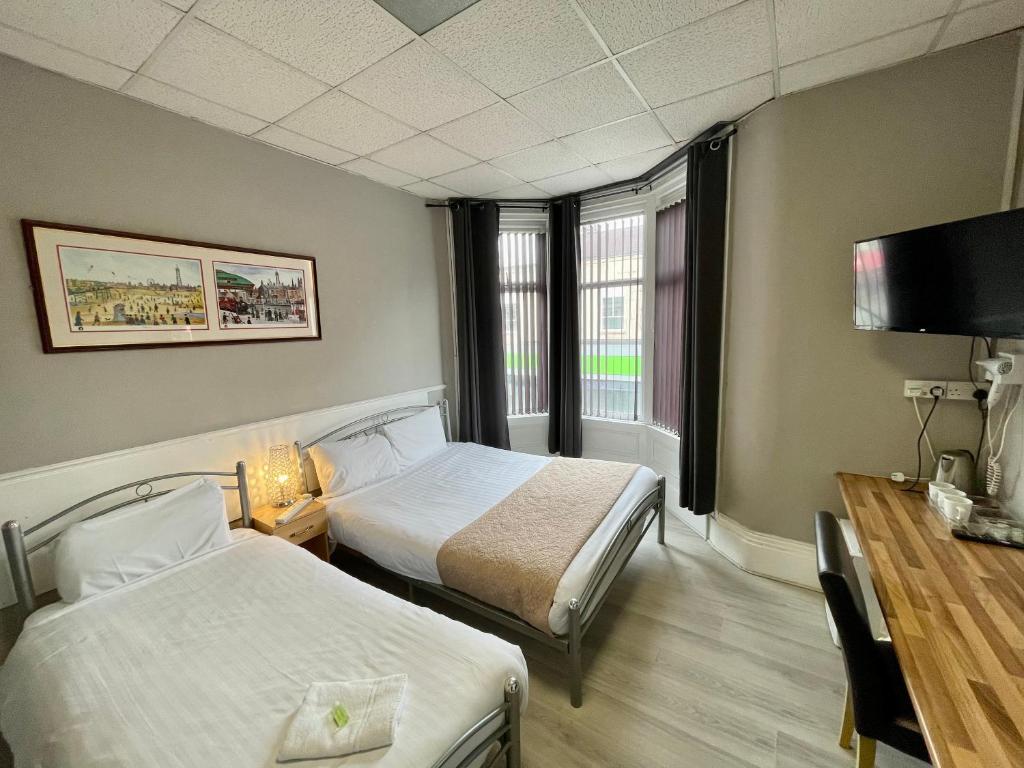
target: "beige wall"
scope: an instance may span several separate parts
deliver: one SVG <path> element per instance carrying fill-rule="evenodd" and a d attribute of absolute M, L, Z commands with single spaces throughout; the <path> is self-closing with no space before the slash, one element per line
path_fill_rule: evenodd
<path fill-rule="evenodd" d="M 1000 207 L 1019 37 L 1013 33 L 784 98 L 761 109 L 740 124 L 735 150 L 721 475 L 719 510 L 755 530 L 811 541 L 813 514 L 817 508 L 842 509 L 832 474 L 838 470 L 883 474 L 914 470 L 917 425 L 910 402 L 901 396 L 904 378 L 965 379 L 969 342 L 966 338 L 855 331 L 852 327 L 852 243 L 857 239 L 995 211 Z M 930 429 L 936 448 L 975 446 L 979 427 L 973 403 L 942 403 Z"/>
<path fill-rule="evenodd" d="M 439 299 L 447 284 L 443 212 L 425 209 L 421 199 L 141 103 L 0 56 L 0 344 L 0 473 L 440 383 L 442 379 L 442 343 L 451 355 Z M 312 255 L 317 258 L 323 341 L 43 355 L 41 348 L 18 221 L 25 217 Z"/>

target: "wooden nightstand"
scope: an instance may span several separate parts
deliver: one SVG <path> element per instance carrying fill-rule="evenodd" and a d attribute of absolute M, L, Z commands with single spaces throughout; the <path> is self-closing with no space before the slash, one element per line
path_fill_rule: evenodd
<path fill-rule="evenodd" d="M 261 507 L 252 513 L 253 525 L 257 531 L 280 538 L 303 547 L 324 561 L 329 561 L 328 531 L 326 507 L 319 500 L 314 500 L 303 509 L 295 519 L 283 525 L 277 525 L 274 520 L 284 510 L 270 505 Z"/>

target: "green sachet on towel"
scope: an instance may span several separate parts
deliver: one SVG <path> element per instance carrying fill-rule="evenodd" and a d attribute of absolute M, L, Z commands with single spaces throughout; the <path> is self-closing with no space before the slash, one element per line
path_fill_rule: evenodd
<path fill-rule="evenodd" d="M 407 675 L 399 674 L 375 679 L 333 683 L 310 683 L 302 702 L 289 724 L 277 757 L 278 762 L 338 757 L 387 746 L 393 743 L 399 720 L 407 679 Z"/>

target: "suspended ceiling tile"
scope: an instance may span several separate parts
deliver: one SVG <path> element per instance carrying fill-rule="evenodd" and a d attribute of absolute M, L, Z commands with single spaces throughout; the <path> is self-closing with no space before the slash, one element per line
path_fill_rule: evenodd
<path fill-rule="evenodd" d="M 255 134 L 255 138 L 267 143 L 287 150 L 294 153 L 333 165 L 337 165 L 353 159 L 355 155 L 332 146 L 327 145 L 275 125 L 271 125 Z"/>
<path fill-rule="evenodd" d="M 968 9 L 955 15 L 950 22 L 939 42 L 938 48 L 945 48 L 979 39 L 1019 27 L 1024 26 L 1024 0 L 1002 0 L 992 4 Z"/>
<path fill-rule="evenodd" d="M 200 18 L 260 49 L 332 85 L 338 84 L 393 52 L 414 38 L 412 32 L 372 0 L 212 0 L 206 0 L 196 12 Z"/>
<path fill-rule="evenodd" d="M 605 172 L 593 166 L 589 166 L 568 173 L 536 181 L 533 185 L 552 195 L 559 196 L 576 192 L 610 183 L 614 180 Z"/>
<path fill-rule="evenodd" d="M 644 47 L 620 57 L 619 62 L 653 108 L 706 92 L 768 72 L 772 69 L 769 30 L 764 4 L 759 0 L 749 1 L 676 31 Z"/>
<path fill-rule="evenodd" d="M 563 77 L 511 97 L 509 101 L 527 115 L 546 127 L 556 136 L 568 135 L 642 112 L 645 106 L 612 64 L 608 62 Z"/>
<path fill-rule="evenodd" d="M 424 39 L 498 94 L 505 98 L 597 61 L 603 57 L 603 52 L 583 22 L 565 0 L 482 0 L 426 34 Z"/>
<path fill-rule="evenodd" d="M 247 135 L 251 134 L 266 126 L 267 122 L 208 101 L 173 87 L 140 75 L 135 75 L 121 90 L 125 93 L 142 100 L 181 114 L 228 130 Z"/>
<path fill-rule="evenodd" d="M 372 159 L 394 168 L 400 169 L 420 178 L 430 178 L 475 164 L 477 160 L 425 134 L 420 134 L 411 138 L 384 149 L 374 154 Z"/>
<path fill-rule="evenodd" d="M 151 61 L 144 74 L 214 102 L 271 122 L 278 120 L 327 90 L 327 86 L 309 76 L 254 49 L 228 35 L 201 22 L 188 19 L 169 39 Z"/>
<path fill-rule="evenodd" d="M 364 155 L 416 134 L 415 130 L 341 92 L 330 91 L 280 121 L 280 125 L 292 131 L 358 155 Z"/>
<path fill-rule="evenodd" d="M 483 109 L 431 130 L 431 135 L 480 159 L 487 160 L 548 141 L 552 136 L 504 102 L 500 101 Z"/>
<path fill-rule="evenodd" d="M 183 11 L 188 11 L 195 4 L 196 0 L 163 0 L 173 6 Z"/>
<path fill-rule="evenodd" d="M 672 144 L 670 138 L 652 114 L 646 113 L 610 124 L 565 137 L 563 141 L 572 150 L 594 163 L 602 162 Z"/>
<path fill-rule="evenodd" d="M 477 2 L 476 0 L 376 0 L 377 3 L 415 32 L 421 35 Z"/>
<path fill-rule="evenodd" d="M 482 195 L 502 188 L 506 188 L 519 184 L 520 180 L 504 172 L 485 163 L 476 165 L 436 177 L 432 181 L 470 197 Z"/>
<path fill-rule="evenodd" d="M 0 52 L 40 67 L 112 89 L 119 89 L 132 75 L 131 71 L 59 46 L 21 31 L 0 25 Z"/>
<path fill-rule="evenodd" d="M 184 14 L 157 0 L 7 0 L 0 3 L 0 22 L 101 60 L 132 70 L 141 66 Z"/>
<path fill-rule="evenodd" d="M 449 190 L 439 185 L 429 181 L 421 181 L 411 184 L 406 185 L 402 188 L 413 194 L 424 198 L 438 200 L 444 200 L 450 197 L 456 197 L 459 195 L 453 190 Z"/>
<path fill-rule="evenodd" d="M 668 105 L 655 111 L 676 142 L 686 142 L 717 122 L 736 119 L 774 96 L 772 74 L 759 76 L 718 90 Z"/>
<path fill-rule="evenodd" d="M 676 0 L 670 3 L 663 0 L 580 0 L 581 6 L 613 53 L 617 53 L 696 21 L 736 4 L 742 0 Z"/>
<path fill-rule="evenodd" d="M 932 22 L 812 59 L 783 67 L 780 71 L 782 93 L 789 93 L 871 70 L 888 66 L 907 59 L 925 54 L 941 25 L 941 20 Z"/>
<path fill-rule="evenodd" d="M 673 145 L 600 163 L 598 167 L 607 174 L 615 181 L 624 181 L 633 179 L 647 172 L 678 149 Z"/>
<path fill-rule="evenodd" d="M 358 158 L 339 166 L 343 169 L 389 186 L 400 187 L 420 181 L 416 176 L 404 172 L 381 164 L 367 158 Z"/>
<path fill-rule="evenodd" d="M 787 65 L 941 17 L 949 10 L 950 0 L 828 0 L 775 0 L 776 24 L 780 64 Z"/>
<path fill-rule="evenodd" d="M 496 95 L 464 73 L 453 63 L 421 40 L 416 40 L 342 84 L 342 90 L 383 111 L 421 130 L 426 130 L 480 109 L 497 101 Z"/>
<path fill-rule="evenodd" d="M 502 169 L 521 179 L 531 181 L 582 168 L 588 165 L 587 161 L 556 140 L 492 160 L 492 165 Z"/>
<path fill-rule="evenodd" d="M 482 195 L 482 197 L 497 199 L 506 199 L 510 200 L 519 199 L 541 199 L 550 197 L 549 193 L 545 192 L 530 184 L 521 184 L 516 186 L 500 190 Z"/>

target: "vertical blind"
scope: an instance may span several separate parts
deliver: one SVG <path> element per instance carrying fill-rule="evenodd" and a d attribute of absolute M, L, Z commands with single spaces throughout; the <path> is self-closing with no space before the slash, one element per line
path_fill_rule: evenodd
<path fill-rule="evenodd" d="M 682 334 L 686 291 L 685 268 L 685 201 L 656 212 L 655 290 L 655 331 L 653 355 L 653 387 L 652 418 L 653 424 L 679 435 L 680 422 Z"/>
<path fill-rule="evenodd" d="M 637 421 L 642 411 L 644 230 L 644 215 L 627 216 L 585 224 L 580 227 L 580 330 L 583 415 Z"/>
<path fill-rule="evenodd" d="M 509 415 L 547 413 L 547 308 L 546 251 L 545 234 L 536 232 L 504 231 L 499 234 L 499 282 L 503 320 L 503 336 L 506 371 L 507 411 Z"/>

